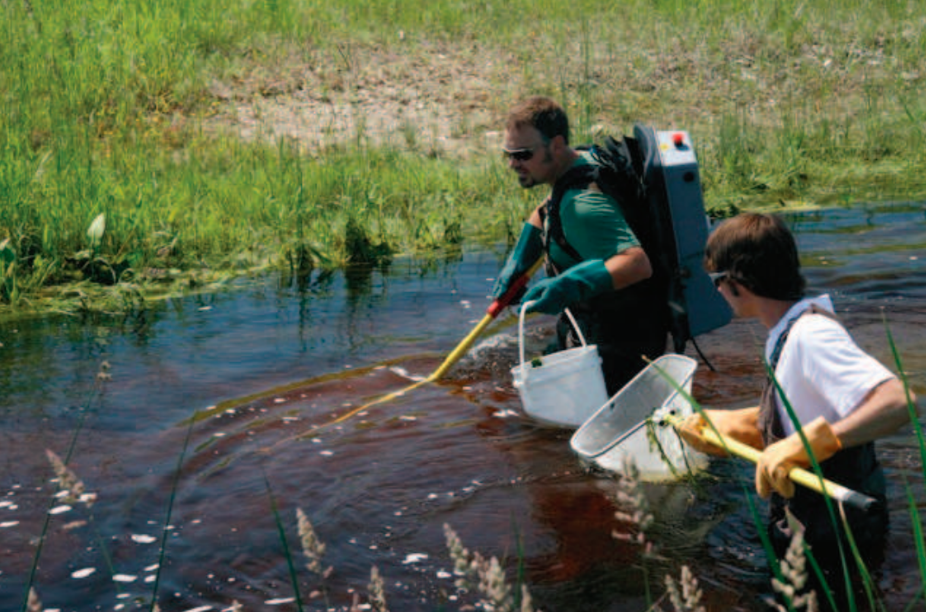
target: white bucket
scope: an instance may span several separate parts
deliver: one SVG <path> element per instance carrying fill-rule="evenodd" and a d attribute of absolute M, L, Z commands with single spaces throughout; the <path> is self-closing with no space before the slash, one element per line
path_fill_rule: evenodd
<path fill-rule="evenodd" d="M 545 425 L 569 428 L 580 427 L 607 399 L 607 392 L 596 345 L 587 345 L 584 337 L 569 310 L 564 311 L 576 330 L 582 346 L 539 357 L 540 365 L 535 366 L 530 362 L 525 362 L 524 345 L 524 318 L 529 302 L 522 305 L 519 320 L 520 365 L 512 369 L 513 385 L 518 390 L 522 403 L 524 414 Z"/>
<path fill-rule="evenodd" d="M 619 472 L 623 470 L 625 458 L 632 458 L 643 480 L 660 481 L 672 479 L 684 473 L 704 469 L 709 461 L 707 456 L 690 448 L 682 442 L 672 426 L 660 420 L 659 416 L 671 414 L 683 418 L 694 411 L 686 397 L 676 389 L 676 385 L 690 396 L 694 373 L 698 362 L 684 355 L 668 354 L 657 359 L 638 374 L 607 402 L 572 436 L 570 444 L 575 452 L 604 469 Z M 675 384 L 666 379 L 668 375 Z"/>

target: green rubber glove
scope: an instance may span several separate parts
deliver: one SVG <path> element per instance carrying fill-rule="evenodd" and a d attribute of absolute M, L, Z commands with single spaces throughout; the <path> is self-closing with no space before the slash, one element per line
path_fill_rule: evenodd
<path fill-rule="evenodd" d="M 532 287 L 523 298 L 523 302 L 536 301 L 528 307 L 528 312 L 540 312 L 548 314 L 557 314 L 574 303 L 586 300 L 613 289 L 613 280 L 602 259 L 596 259 L 577 264 L 558 276 L 542 280 Z"/>
<path fill-rule="evenodd" d="M 541 230 L 528 222 L 525 222 L 524 226 L 517 242 L 507 262 L 500 272 L 492 291 L 491 297 L 496 300 L 502 296 L 508 289 L 512 282 L 528 271 L 531 267 L 543 254 L 543 245 L 541 235 Z"/>

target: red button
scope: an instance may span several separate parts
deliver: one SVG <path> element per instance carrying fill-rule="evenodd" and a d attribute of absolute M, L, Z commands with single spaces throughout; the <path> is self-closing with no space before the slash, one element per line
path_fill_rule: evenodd
<path fill-rule="evenodd" d="M 684 133 L 675 133 L 673 136 L 673 143 L 677 148 L 681 148 L 684 144 Z"/>

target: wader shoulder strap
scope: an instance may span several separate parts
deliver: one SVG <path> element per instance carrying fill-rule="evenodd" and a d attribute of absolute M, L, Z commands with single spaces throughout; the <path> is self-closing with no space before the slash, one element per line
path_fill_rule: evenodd
<path fill-rule="evenodd" d="M 766 446 L 785 437 L 780 415 L 775 403 L 776 387 L 772 378 L 768 376 L 763 390 L 758 420 L 758 426 L 762 434 Z M 774 373 L 788 337 L 794 324 L 802 317 L 808 314 L 818 314 L 826 316 L 839 323 L 838 317 L 834 313 L 812 304 L 809 308 L 791 320 L 777 340 L 770 357 L 769 366 L 770 371 Z"/>
<path fill-rule="evenodd" d="M 568 171 L 556 182 L 543 210 L 548 221 L 544 224 L 547 229 L 543 235 L 544 249 L 549 254 L 550 239 L 555 241 L 560 248 L 571 257 L 577 261 L 582 261 L 582 257 L 573 246 L 569 244 L 565 237 L 560 216 L 560 203 L 567 190 L 574 189 L 582 189 L 586 188 L 595 181 L 598 175 L 598 170 L 596 166 L 589 164 L 583 164 Z M 546 260 L 551 261 L 549 256 Z"/>

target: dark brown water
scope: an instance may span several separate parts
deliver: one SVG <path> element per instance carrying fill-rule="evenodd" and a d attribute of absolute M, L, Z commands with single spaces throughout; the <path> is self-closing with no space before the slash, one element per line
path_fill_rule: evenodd
<path fill-rule="evenodd" d="M 648 484 L 645 492 L 657 518 L 651 537 L 662 559 L 644 562 L 637 547 L 610 536 L 630 528 L 614 518 L 616 481 L 607 474 L 587 473 L 569 449 L 569 432 L 538 428 L 518 417 L 519 401 L 508 372 L 518 358 L 515 326 L 497 327 L 438 384 L 426 385 L 335 426 L 326 426 L 335 416 L 429 374 L 482 317 L 501 254 L 473 253 L 427 270 L 409 261 L 351 276 L 313 277 L 301 285 L 289 279 L 268 279 L 232 292 L 172 301 L 125 320 L 49 319 L 0 327 L 0 418 L 0 610 L 19 610 L 45 518 L 55 489 L 45 448 L 64 456 L 73 442 L 72 467 L 99 499 L 90 511 L 81 506 L 51 516 L 34 582 L 46 608 L 65 611 L 146 609 L 156 582 L 161 610 L 224 610 L 236 599 L 248 610 L 296 610 L 295 593 L 272 504 L 277 507 L 293 555 L 304 609 L 326 609 L 325 597 L 310 597 L 320 582 L 305 570 L 295 530 L 295 510 L 302 507 L 327 545 L 328 608 L 346 609 L 355 590 L 365 597 L 371 565 L 384 575 L 391 610 L 458 610 L 473 599 L 455 590 L 442 525 L 450 524 L 469 549 L 507 559 L 512 573 L 520 561 L 536 607 L 551 611 L 646 610 L 645 567 L 656 595 L 662 592 L 662 576 L 687 564 L 695 571 L 711 610 L 765 610 L 758 598 L 770 592 L 764 558 L 746 501 L 752 474 L 740 460 L 718 461 L 699 483 Z M 915 392 L 926 394 L 926 225 L 921 205 L 804 213 L 791 219 L 800 241 L 811 288 L 829 292 L 860 345 L 893 365 L 885 330 L 886 317 Z M 894 524 L 885 560 L 876 573 L 886 610 L 904 610 L 921 587 L 905 484 L 908 480 L 919 512 L 926 512 L 926 493 L 917 445 L 909 427 L 878 446 L 888 470 Z M 763 377 L 759 357 L 764 330 L 739 321 L 698 340 L 716 371 L 700 366 L 693 395 L 707 406 L 742 406 L 754 402 Z M 531 322 L 530 342 L 539 347 L 548 333 L 550 318 Z M 93 392 L 95 375 L 105 360 L 112 376 L 100 395 Z M 159 552 L 169 506 L 171 511 L 163 559 Z"/>

